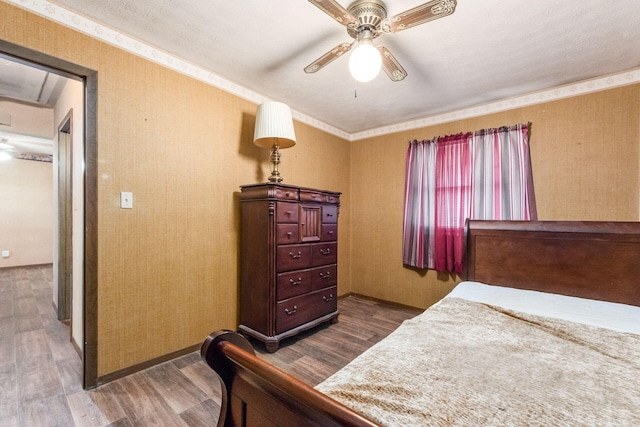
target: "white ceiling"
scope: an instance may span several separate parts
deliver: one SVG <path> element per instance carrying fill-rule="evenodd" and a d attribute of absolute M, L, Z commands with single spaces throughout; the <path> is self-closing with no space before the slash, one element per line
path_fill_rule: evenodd
<path fill-rule="evenodd" d="M 66 79 L 59 75 L 51 73 L 47 70 L 26 65 L 11 58 L 0 54 L 0 98 L 25 102 L 45 107 L 53 107 L 64 87 Z"/>
<path fill-rule="evenodd" d="M 408 73 L 408 78 L 392 83 L 383 72 L 371 82 L 355 84 L 348 71 L 348 58 L 339 58 L 314 74 L 304 74 L 304 67 L 338 44 L 352 41 L 344 28 L 307 0 L 210 0 L 56 0 L 50 2 L 184 60 L 267 98 L 287 103 L 296 111 L 348 134 L 352 134 L 427 117 L 640 67 L 640 6 L 637 0 L 458 0 L 457 9 L 452 15 L 397 33 L 380 35 L 376 42 L 389 48 Z M 388 15 L 394 15 L 426 2 L 421 0 L 386 0 Z M 351 1 L 338 0 L 346 9 Z"/>
<path fill-rule="evenodd" d="M 46 108 L 52 108 L 57 101 L 68 79 L 38 67 L 21 62 L 11 57 L 0 54 L 0 101 L 16 102 Z M 16 155 L 20 154 L 47 155 L 53 155 L 53 139 L 17 132 L 12 132 L 11 126 L 12 118 L 10 114 L 0 108 L 0 151 L 9 151 Z"/>

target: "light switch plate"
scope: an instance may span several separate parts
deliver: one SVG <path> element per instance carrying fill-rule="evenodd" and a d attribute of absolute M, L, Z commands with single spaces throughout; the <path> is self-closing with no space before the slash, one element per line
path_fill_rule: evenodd
<path fill-rule="evenodd" d="M 133 207 L 133 197 L 132 192 L 121 192 L 121 208 L 126 209 L 132 209 Z"/>
<path fill-rule="evenodd" d="M 8 258 L 10 255 L 10 251 L 8 250 L 3 250 L 2 253 L 2 258 Z"/>

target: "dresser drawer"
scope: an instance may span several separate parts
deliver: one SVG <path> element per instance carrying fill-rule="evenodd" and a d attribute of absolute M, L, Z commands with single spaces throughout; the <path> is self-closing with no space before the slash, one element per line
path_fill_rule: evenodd
<path fill-rule="evenodd" d="M 293 200 L 297 201 L 299 197 L 297 189 L 281 188 L 277 188 L 276 187 L 274 196 L 277 199 Z"/>
<path fill-rule="evenodd" d="M 335 264 L 319 267 L 310 270 L 311 284 L 311 288 L 313 291 L 337 285 L 337 265 Z"/>
<path fill-rule="evenodd" d="M 273 184 L 267 183 L 265 184 L 256 184 L 241 186 L 241 197 L 243 200 L 272 199 L 298 201 L 298 188 L 296 187 L 283 186 L 278 184 Z"/>
<path fill-rule="evenodd" d="M 276 219 L 278 223 L 298 223 L 298 206 L 296 203 L 278 202 L 276 206 Z"/>
<path fill-rule="evenodd" d="M 294 244 L 299 242 L 299 228 L 298 224 L 277 224 L 276 239 L 277 244 Z"/>
<path fill-rule="evenodd" d="M 325 197 L 323 193 L 322 192 L 304 189 L 301 189 L 299 195 L 300 201 L 305 202 L 315 202 L 320 203 L 325 201 Z"/>
<path fill-rule="evenodd" d="M 339 195 L 334 195 L 328 194 L 326 197 L 326 202 L 328 203 L 335 204 L 339 204 Z"/>
<path fill-rule="evenodd" d="M 277 274 L 277 292 L 276 296 L 277 300 L 282 300 L 310 292 L 312 287 L 311 270 L 301 270 L 292 272 Z"/>
<path fill-rule="evenodd" d="M 337 287 L 329 288 L 281 301 L 277 303 L 276 312 L 276 334 L 284 332 L 337 310 Z"/>
<path fill-rule="evenodd" d="M 328 264 L 335 264 L 337 261 L 337 242 L 328 242 L 326 243 L 317 243 L 311 245 L 311 266 L 315 267 Z"/>
<path fill-rule="evenodd" d="M 322 208 L 322 222 L 325 223 L 337 223 L 338 215 L 337 210 L 337 206 L 335 205 L 323 205 Z"/>
<path fill-rule="evenodd" d="M 322 224 L 321 240 L 324 241 L 336 241 L 337 239 L 337 224 L 325 224 Z"/>
<path fill-rule="evenodd" d="M 311 247 L 308 245 L 286 245 L 282 246 L 278 246 L 276 252 L 276 264 L 277 272 L 283 272 L 304 269 L 311 266 Z"/>

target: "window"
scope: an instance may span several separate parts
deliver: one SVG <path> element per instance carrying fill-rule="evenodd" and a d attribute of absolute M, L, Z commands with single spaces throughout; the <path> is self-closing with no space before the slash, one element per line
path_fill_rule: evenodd
<path fill-rule="evenodd" d="M 407 153 L 405 184 L 403 243 L 403 263 L 409 266 L 462 273 L 464 268 L 464 225 L 467 218 L 502 220 L 528 220 L 537 218 L 535 205 L 528 138 L 530 125 L 519 124 L 515 126 L 481 130 L 477 132 L 440 137 L 430 140 L 410 142 Z"/>

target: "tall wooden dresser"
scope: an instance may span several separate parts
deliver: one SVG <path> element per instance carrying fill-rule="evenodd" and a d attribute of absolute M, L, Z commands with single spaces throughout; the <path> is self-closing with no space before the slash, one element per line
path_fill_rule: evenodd
<path fill-rule="evenodd" d="M 281 340 L 326 321 L 337 322 L 337 254 L 338 220 L 340 193 L 273 183 L 241 186 L 241 251 L 240 332 L 263 341 L 268 352 L 276 351 Z"/>

